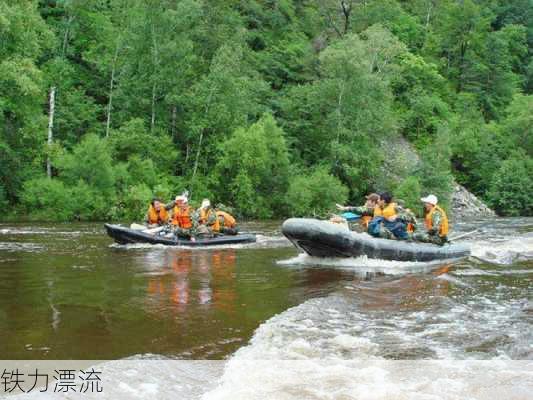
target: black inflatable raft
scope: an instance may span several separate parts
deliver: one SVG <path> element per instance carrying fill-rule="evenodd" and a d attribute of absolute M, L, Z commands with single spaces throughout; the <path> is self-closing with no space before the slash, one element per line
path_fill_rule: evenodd
<path fill-rule="evenodd" d="M 345 226 L 327 221 L 322 221 L 314 219 L 293 218 L 285 221 L 282 227 L 282 232 L 296 247 L 313 256 L 320 257 L 354 257 L 365 255 L 370 258 L 401 261 L 417 261 L 426 262 L 435 260 L 454 259 L 470 256 L 470 250 L 468 246 L 461 244 L 446 244 L 442 246 L 431 244 L 402 241 L 374 238 L 366 233 L 357 233 L 349 230 Z"/>
<path fill-rule="evenodd" d="M 132 229 L 120 225 L 106 224 L 105 225 L 108 235 L 112 237 L 117 243 L 122 244 L 138 243 L 159 244 L 177 246 L 175 245 L 198 246 L 223 245 L 227 244 L 250 243 L 256 241 L 256 236 L 252 234 L 222 235 L 212 238 L 202 239 L 198 239 L 194 241 L 182 239 L 176 239 L 174 236 L 170 237 L 163 235 L 154 234 Z"/>

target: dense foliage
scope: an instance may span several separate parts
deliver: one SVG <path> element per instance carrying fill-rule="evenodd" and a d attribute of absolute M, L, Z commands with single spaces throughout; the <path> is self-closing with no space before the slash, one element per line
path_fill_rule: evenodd
<path fill-rule="evenodd" d="M 243 216 L 264 218 L 280 216 L 322 214 L 338 202 L 362 203 L 364 193 L 388 188 L 416 208 L 419 195 L 435 192 L 447 203 L 454 179 L 488 202 L 502 215 L 533 214 L 533 3 L 529 0 L 225 0 L 0 0 L 0 204 L 10 211 L 4 216 L 62 220 L 127 219 L 139 218 L 153 194 L 168 199 L 188 188 L 194 201 L 206 196 L 237 208 Z M 411 163 L 403 163 L 395 145 L 403 136 L 419 154 Z M 55 94 L 52 144 L 47 143 L 51 91 Z M 47 159 L 51 165 L 51 177 L 47 177 Z"/>

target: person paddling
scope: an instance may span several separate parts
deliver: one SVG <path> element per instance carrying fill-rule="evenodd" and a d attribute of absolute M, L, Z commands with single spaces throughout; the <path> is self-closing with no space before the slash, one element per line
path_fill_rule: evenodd
<path fill-rule="evenodd" d="M 424 222 L 426 230 L 426 232 L 415 232 L 412 236 L 413 240 L 441 245 L 445 244 L 448 240 L 447 236 L 449 231 L 449 222 L 445 211 L 441 207 L 437 205 L 438 201 L 437 196 L 431 194 L 426 197 L 419 199 L 423 202 L 426 213 Z"/>
<path fill-rule="evenodd" d="M 374 214 L 374 210 L 380 198 L 380 196 L 376 193 L 371 193 L 366 196 L 366 203 L 362 206 L 343 206 L 339 204 L 336 205 L 337 209 L 341 211 L 345 211 L 354 212 L 361 215 L 360 222 L 365 231 L 367 230 L 369 222 L 371 221 Z"/>
<path fill-rule="evenodd" d="M 387 192 L 380 193 L 380 198 L 374 210 L 374 217 L 369 224 L 368 229 L 369 234 L 375 237 L 389 239 L 398 239 L 403 240 L 408 239 L 408 236 L 406 228 L 407 225 L 402 220 L 398 218 L 398 207 L 396 203 L 392 201 L 393 199 L 392 195 Z"/>

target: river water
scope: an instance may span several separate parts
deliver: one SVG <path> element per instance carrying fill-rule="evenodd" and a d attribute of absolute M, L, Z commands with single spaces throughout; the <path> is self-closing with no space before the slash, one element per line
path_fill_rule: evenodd
<path fill-rule="evenodd" d="M 533 360 L 533 218 L 468 221 L 454 226 L 455 232 L 465 232 L 481 227 L 483 231 L 464 240 L 472 246 L 473 257 L 458 262 L 430 264 L 389 262 L 363 259 L 318 259 L 299 254 L 279 233 L 280 222 L 248 223 L 243 229 L 259 233 L 257 243 L 209 249 L 172 248 L 147 245 L 118 246 L 106 237 L 102 224 L 0 224 L 0 358 L 41 360 L 74 359 L 101 360 L 143 358 L 228 360 L 220 387 L 206 397 L 221 398 L 234 391 L 241 362 L 252 360 Z M 320 367 L 317 379 L 337 379 L 342 384 L 343 369 L 335 369 L 333 374 Z M 299 375 L 291 375 L 290 387 L 298 386 Z"/>

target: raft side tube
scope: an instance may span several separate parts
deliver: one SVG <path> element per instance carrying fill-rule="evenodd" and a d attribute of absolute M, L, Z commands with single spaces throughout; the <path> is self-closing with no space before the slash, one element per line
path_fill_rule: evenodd
<path fill-rule="evenodd" d="M 456 259 L 469 256 L 471 251 L 468 246 L 461 244 L 446 244 L 442 246 L 425 243 L 375 238 L 365 233 L 359 233 L 351 231 L 345 226 L 327 221 L 305 218 L 292 218 L 285 221 L 282 226 L 282 233 L 298 248 L 312 256 L 321 257 L 351 257 L 366 256 L 370 258 L 397 261 L 419 261 L 424 262 L 448 259 Z"/>
<path fill-rule="evenodd" d="M 177 239 L 174 237 L 167 237 L 155 234 L 152 234 L 138 230 L 134 230 L 120 225 L 108 224 L 104 224 L 108 235 L 120 244 L 144 243 L 151 244 L 160 244 L 174 246 L 181 245 L 197 247 L 201 246 L 220 245 L 228 244 L 251 243 L 256 242 L 256 236 L 252 234 L 220 235 L 213 238 L 198 239 L 194 241 L 183 239 Z"/>

